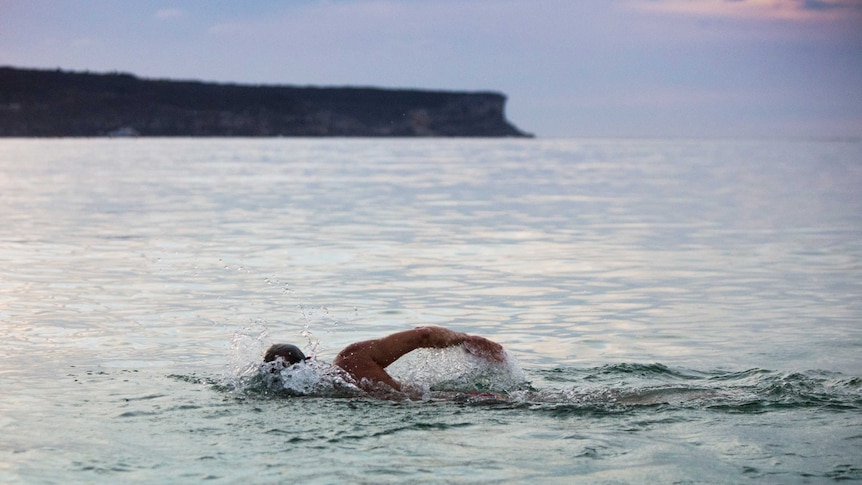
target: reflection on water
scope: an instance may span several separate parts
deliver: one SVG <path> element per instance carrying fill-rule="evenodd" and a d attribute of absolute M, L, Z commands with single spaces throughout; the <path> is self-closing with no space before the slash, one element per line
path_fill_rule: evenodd
<path fill-rule="evenodd" d="M 576 476 L 588 481 L 722 481 L 731 476 L 783 481 L 861 478 L 857 455 L 862 297 L 862 144 L 856 142 L 652 140 L 136 140 L 1 140 L 0 149 L 0 337 L 3 341 L 0 482 L 75 481 L 202 479 L 280 481 L 289 475 L 311 482 L 446 479 L 481 476 L 489 481 L 560 480 Z M 295 342 L 325 363 L 348 343 L 424 324 L 444 325 L 497 339 L 516 357 L 531 388 L 506 387 L 502 402 L 464 399 L 381 404 L 360 398 L 257 399 L 211 386 L 258 365 L 264 347 L 273 340 Z M 440 369 L 427 361 L 406 363 L 401 376 L 430 389 Z M 470 391 L 452 377 L 445 392 Z"/>

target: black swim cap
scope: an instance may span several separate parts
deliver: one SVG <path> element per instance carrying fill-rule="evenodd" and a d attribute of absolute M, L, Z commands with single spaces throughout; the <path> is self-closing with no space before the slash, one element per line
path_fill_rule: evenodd
<path fill-rule="evenodd" d="M 297 346 L 289 344 L 273 344 L 266 352 L 264 358 L 265 363 L 275 361 L 278 357 L 282 357 L 289 365 L 292 365 L 301 362 L 306 358 L 302 351 Z"/>

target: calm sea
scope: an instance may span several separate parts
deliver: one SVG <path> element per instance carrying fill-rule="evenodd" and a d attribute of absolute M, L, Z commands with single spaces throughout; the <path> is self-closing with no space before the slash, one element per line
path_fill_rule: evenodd
<path fill-rule="evenodd" d="M 149 139 L 37 140 L 0 139 L 0 483 L 412 483 L 825 483 L 862 477 L 862 142 L 701 140 Z M 303 376 L 307 395 L 291 396 L 261 386 L 254 376 L 264 347 L 277 340 L 297 343 L 324 365 L 346 344 L 421 325 L 442 325 L 502 342 L 512 356 L 504 370 L 469 361 L 459 349 L 412 354 L 392 372 L 429 392 L 421 399 L 389 402 L 332 390 L 322 376 Z M 496 391 L 492 399 L 472 392 Z"/>

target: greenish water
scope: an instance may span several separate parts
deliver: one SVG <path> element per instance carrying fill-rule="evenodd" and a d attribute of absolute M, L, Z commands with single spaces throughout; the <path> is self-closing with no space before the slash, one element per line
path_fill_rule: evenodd
<path fill-rule="evenodd" d="M 862 480 L 862 317 L 862 144 L 857 142 L 690 140 L 6 140 L 0 140 L 0 382 L 0 481 L 7 483 L 79 483 L 154 482 L 272 483 L 295 479 L 311 483 L 579 483 L 823 483 Z M 391 371 L 424 393 L 421 398 L 387 402 L 334 386 L 324 369 L 344 344 L 430 323 L 487 336 L 505 345 L 512 360 L 504 367 L 483 366 L 455 350 L 412 354 Z M 322 370 L 300 376 L 308 393 L 290 396 L 254 379 L 263 350 L 272 341 L 293 341 L 315 356 Z"/>

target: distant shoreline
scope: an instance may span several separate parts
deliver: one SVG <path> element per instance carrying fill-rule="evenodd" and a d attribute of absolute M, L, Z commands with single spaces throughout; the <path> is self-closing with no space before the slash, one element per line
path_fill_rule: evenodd
<path fill-rule="evenodd" d="M 0 67 L 0 137 L 393 137 L 532 137 L 507 121 L 504 115 L 506 96 L 495 92 L 468 92 L 360 87 L 298 87 L 294 86 L 226 84 L 197 81 L 150 80 L 123 73 L 97 73 Z"/>

